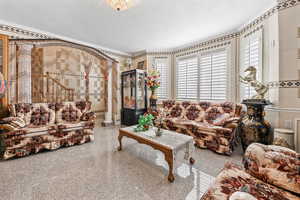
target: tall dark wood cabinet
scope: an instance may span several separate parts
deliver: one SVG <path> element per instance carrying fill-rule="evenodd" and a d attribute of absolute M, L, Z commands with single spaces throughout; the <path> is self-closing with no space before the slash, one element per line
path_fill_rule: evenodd
<path fill-rule="evenodd" d="M 137 69 L 128 71 L 122 73 L 121 78 L 121 96 L 122 100 L 121 117 L 121 124 L 129 126 L 137 124 L 138 122 L 139 117 L 144 114 L 147 110 L 147 98 L 146 73 L 142 70 Z"/>

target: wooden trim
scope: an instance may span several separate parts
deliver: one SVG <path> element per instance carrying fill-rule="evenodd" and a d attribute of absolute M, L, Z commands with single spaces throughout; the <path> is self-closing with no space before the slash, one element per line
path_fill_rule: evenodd
<path fill-rule="evenodd" d="M 3 44 L 2 43 L 3 48 L 3 52 L 2 57 L 3 55 L 2 59 L 3 69 L 2 73 L 4 77 L 4 80 L 8 81 L 8 72 L 9 74 L 8 67 L 8 36 L 6 35 L 1 35 L 0 33 L 0 40 L 2 40 Z M 5 109 L 7 108 L 8 104 L 8 95 L 6 91 L 5 97 L 0 100 L 0 101 L 3 105 Z M 7 87 L 6 90 L 7 91 Z M 8 82 L 7 83 L 8 85 Z M 2 112 L 1 113 L 2 115 Z"/>

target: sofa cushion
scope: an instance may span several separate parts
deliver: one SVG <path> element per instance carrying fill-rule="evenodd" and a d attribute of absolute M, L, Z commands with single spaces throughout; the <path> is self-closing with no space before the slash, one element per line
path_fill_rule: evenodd
<path fill-rule="evenodd" d="M 185 110 L 186 110 L 184 117 L 185 119 L 192 120 L 198 122 L 202 122 L 204 119 L 205 112 L 203 110 L 200 106 L 199 104 L 194 103 L 189 105 L 188 105 Z"/>
<path fill-rule="evenodd" d="M 220 103 L 220 107 L 222 107 L 223 112 L 228 114 L 232 117 L 234 117 L 236 113 L 236 104 L 235 104 L 231 102 L 222 102 L 224 103 Z"/>
<path fill-rule="evenodd" d="M 300 154 L 287 148 L 273 145 L 266 145 L 255 143 L 249 146 L 246 151 L 244 157 L 244 166 L 247 172 L 256 177 L 264 181 L 282 188 L 296 193 L 300 194 Z"/>
<path fill-rule="evenodd" d="M 295 196 L 290 193 L 273 186 L 261 181 L 245 172 L 239 167 L 233 164 L 226 164 L 225 168 L 221 172 L 216 178 L 214 183 L 212 186 L 200 200 L 228 200 L 233 193 L 240 191 L 246 192 L 258 199 L 265 200 L 299 200 L 299 198 Z"/>
<path fill-rule="evenodd" d="M 85 113 L 90 111 L 91 109 L 91 102 L 89 101 L 78 101 L 76 102 L 75 103 L 76 106 L 79 110 L 80 108 L 81 113 Z"/>
<path fill-rule="evenodd" d="M 55 123 L 55 104 L 47 103 L 34 103 L 36 104 L 32 104 L 31 113 L 31 117 L 30 124 L 36 126 L 44 126 Z"/>
<path fill-rule="evenodd" d="M 195 131 L 192 131 L 196 134 L 199 135 L 202 133 L 203 133 L 215 136 L 227 135 L 232 133 L 232 129 L 219 126 L 214 126 L 214 125 L 203 122 L 198 122 L 181 118 L 166 118 L 162 120 L 166 122 L 171 126 L 180 128 L 191 129 L 195 129 Z"/>
<path fill-rule="evenodd" d="M 204 121 L 210 124 L 218 126 L 224 126 L 227 120 L 231 117 L 229 113 L 225 113 L 222 107 L 214 106 L 212 106 L 207 109 L 204 116 Z"/>
<path fill-rule="evenodd" d="M 178 103 L 170 109 L 169 113 L 169 117 L 174 118 L 183 118 L 185 114 L 185 108 L 179 103 Z"/>
<path fill-rule="evenodd" d="M 26 135 L 26 137 L 27 137 L 31 136 L 29 135 L 34 133 L 39 134 L 43 134 L 47 133 L 56 132 L 56 125 L 52 124 L 53 125 L 47 125 L 38 127 L 34 126 L 30 126 L 19 129 L 20 131 L 24 131 Z"/>
<path fill-rule="evenodd" d="M 26 103 L 17 103 L 19 104 L 15 104 L 10 108 L 13 110 L 12 113 L 15 113 L 15 117 L 19 117 L 23 119 L 25 121 L 26 125 L 29 125 L 31 120 L 32 106 L 32 104 Z"/>
<path fill-rule="evenodd" d="M 162 102 L 164 111 L 167 113 L 169 113 L 171 109 L 175 104 L 175 101 L 173 100 L 166 100 Z"/>
<path fill-rule="evenodd" d="M 236 192 L 234 193 L 230 196 L 229 200 L 259 200 L 256 198 L 252 195 L 246 192 Z"/>
<path fill-rule="evenodd" d="M 86 128 L 93 128 L 94 126 L 94 122 L 84 121 L 80 121 L 82 122 L 74 123 L 61 123 L 57 125 L 58 129 L 61 130 L 70 130 L 70 129 L 74 130 Z"/>
<path fill-rule="evenodd" d="M 75 102 L 64 102 L 62 103 L 57 103 L 56 106 L 56 122 L 57 124 L 66 123 L 77 123 L 79 122 L 82 115 L 82 114 L 81 110 L 77 107 Z"/>

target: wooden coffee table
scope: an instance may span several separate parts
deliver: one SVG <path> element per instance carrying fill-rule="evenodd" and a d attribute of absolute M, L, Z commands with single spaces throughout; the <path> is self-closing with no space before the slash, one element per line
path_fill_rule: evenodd
<path fill-rule="evenodd" d="M 193 137 L 178 133 L 168 130 L 163 130 L 162 136 L 156 137 L 153 129 L 148 131 L 142 132 L 135 132 L 134 129 L 137 126 L 132 126 L 128 127 L 119 129 L 119 134 L 118 139 L 120 145 L 118 149 L 120 152 L 122 149 L 122 139 L 124 136 L 133 139 L 142 144 L 148 145 L 157 150 L 161 151 L 164 155 L 169 167 L 169 171 L 168 180 L 173 183 L 174 179 L 174 162 L 176 157 L 176 153 L 181 150 L 185 148 L 185 160 L 189 160 L 190 164 L 194 164 L 195 160 L 191 157 L 194 149 L 193 141 Z"/>

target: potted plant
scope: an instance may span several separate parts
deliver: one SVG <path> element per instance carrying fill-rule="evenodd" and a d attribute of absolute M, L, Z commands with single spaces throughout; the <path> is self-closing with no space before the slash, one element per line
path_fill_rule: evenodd
<path fill-rule="evenodd" d="M 152 126 L 153 126 L 153 124 L 154 116 L 150 114 L 148 114 L 140 116 L 137 127 L 134 130 L 137 132 L 145 131 L 149 130 L 149 127 Z"/>

